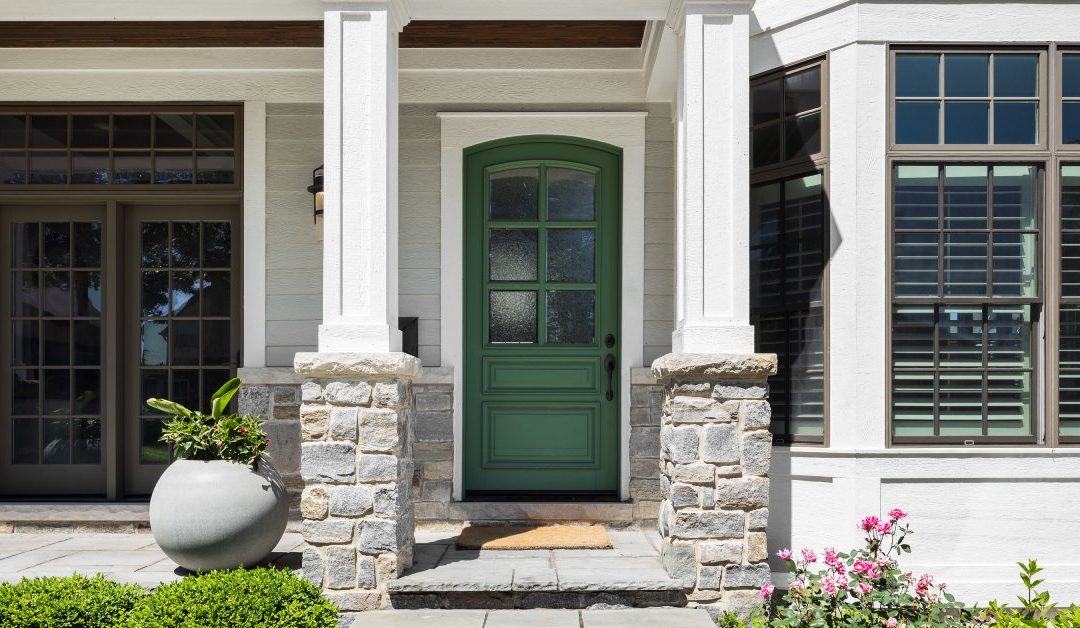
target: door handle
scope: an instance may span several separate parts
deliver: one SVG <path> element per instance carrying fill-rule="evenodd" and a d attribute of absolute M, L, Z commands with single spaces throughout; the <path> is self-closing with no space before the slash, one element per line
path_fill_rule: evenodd
<path fill-rule="evenodd" d="M 604 364 L 607 374 L 607 387 L 606 398 L 609 402 L 614 399 L 613 384 L 613 378 L 616 366 L 616 360 L 614 354 L 607 354 Z"/>

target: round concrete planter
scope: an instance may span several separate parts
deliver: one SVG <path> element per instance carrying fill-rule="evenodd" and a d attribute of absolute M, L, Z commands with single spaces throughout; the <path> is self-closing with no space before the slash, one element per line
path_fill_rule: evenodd
<path fill-rule="evenodd" d="M 154 539 L 168 557 L 184 568 L 193 571 L 205 571 L 255 565 L 268 556 L 283 534 L 287 523 L 289 507 L 288 496 L 280 475 L 265 462 L 261 462 L 257 472 L 251 466 L 228 461 L 177 460 L 166 469 L 154 488 L 149 508 L 150 522 Z"/>

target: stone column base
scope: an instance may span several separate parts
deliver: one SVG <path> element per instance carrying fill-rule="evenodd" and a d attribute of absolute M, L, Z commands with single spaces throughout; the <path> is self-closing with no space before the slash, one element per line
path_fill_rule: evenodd
<path fill-rule="evenodd" d="M 412 565 L 414 530 L 413 506 L 409 498 L 413 466 L 411 437 L 414 414 L 412 380 L 421 373 L 420 360 L 407 354 L 297 353 L 294 364 L 297 373 L 307 378 L 301 387 L 300 419 L 302 439 L 300 472 L 305 484 L 301 500 L 305 546 L 302 571 L 305 577 L 322 587 L 329 598 L 343 611 L 371 610 L 385 606 L 385 584 Z"/>
<path fill-rule="evenodd" d="M 767 377 L 776 373 L 776 354 L 725 355 L 721 354 L 666 354 L 652 363 L 652 372 L 662 385 L 661 445 L 660 462 L 664 495 L 657 523 L 663 541 L 661 558 L 670 576 L 683 582 L 690 605 L 705 607 L 715 618 L 727 611 L 745 614 L 759 603 L 758 590 L 769 578 L 766 536 L 769 488 L 768 473 L 772 440 L 769 430 L 770 414 Z"/>

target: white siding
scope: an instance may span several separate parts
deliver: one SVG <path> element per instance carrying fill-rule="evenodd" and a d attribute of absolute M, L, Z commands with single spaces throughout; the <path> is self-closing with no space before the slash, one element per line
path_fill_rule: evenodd
<path fill-rule="evenodd" d="M 310 214 L 311 198 L 304 190 L 310 183 L 311 168 L 321 162 L 322 114 L 320 104 L 270 104 L 267 108 L 267 366 L 290 366 L 294 352 L 313 350 L 317 344 L 317 329 L 321 314 L 321 245 L 317 244 Z M 408 104 L 401 107 L 400 129 L 399 274 L 399 315 L 419 317 L 419 354 L 425 366 L 440 366 L 440 189 L 439 123 L 436 112 L 450 107 Z M 650 105 L 646 129 L 646 186 L 644 344 L 645 361 L 643 367 L 670 350 L 673 315 L 673 285 L 674 151 L 670 107 L 665 104 Z M 640 110 L 641 105 L 624 108 Z"/>
<path fill-rule="evenodd" d="M 315 350 L 317 343 L 317 327 L 321 319 L 321 283 L 322 247 L 316 242 L 316 231 L 312 221 L 312 197 L 305 190 L 311 183 L 312 169 L 322 162 L 322 104 L 274 104 L 267 104 L 266 251 L 266 366 L 292 366 L 294 352 Z"/>
<path fill-rule="evenodd" d="M 675 283 L 674 228 L 675 181 L 674 166 L 674 132 L 670 106 L 666 104 L 653 104 L 648 107 L 649 114 L 646 125 L 645 248 L 644 339 L 643 366 L 650 366 L 653 360 L 671 351 L 671 336 L 674 326 L 674 287 Z"/>

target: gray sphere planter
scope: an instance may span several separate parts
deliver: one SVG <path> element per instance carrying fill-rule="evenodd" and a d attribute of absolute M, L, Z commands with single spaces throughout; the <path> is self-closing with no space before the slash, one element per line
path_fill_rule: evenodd
<path fill-rule="evenodd" d="M 254 566 L 268 556 L 283 535 L 288 520 L 289 499 L 282 478 L 267 462 L 260 462 L 257 472 L 251 466 L 228 461 L 177 460 L 168 467 L 158 481 L 151 496 L 149 515 L 153 537 L 166 555 L 182 567 L 194 572 Z"/>

